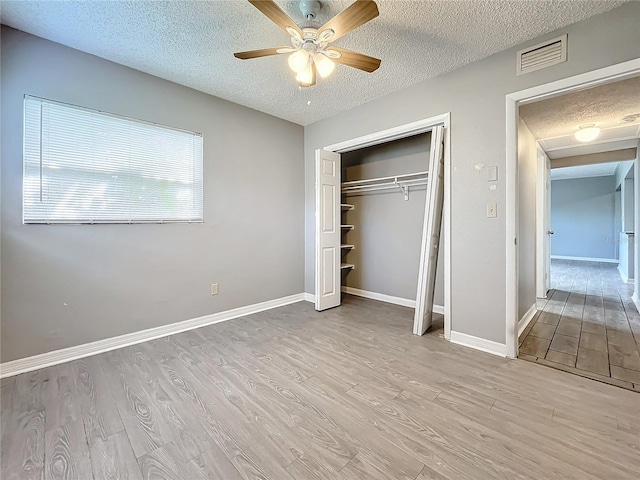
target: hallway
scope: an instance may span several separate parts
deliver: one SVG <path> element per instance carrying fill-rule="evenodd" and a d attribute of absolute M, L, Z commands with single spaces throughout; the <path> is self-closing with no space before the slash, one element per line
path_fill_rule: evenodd
<path fill-rule="evenodd" d="M 519 358 L 532 361 L 590 378 L 640 392 L 640 316 L 631 299 L 633 287 L 623 282 L 615 264 L 566 260 L 552 260 L 551 271 L 551 288 L 548 299 L 538 300 L 538 313 L 520 337 Z"/>

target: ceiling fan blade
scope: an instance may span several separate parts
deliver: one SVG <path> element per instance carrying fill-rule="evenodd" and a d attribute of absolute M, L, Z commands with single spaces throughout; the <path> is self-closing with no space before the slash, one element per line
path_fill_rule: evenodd
<path fill-rule="evenodd" d="M 287 47 L 278 47 L 274 48 L 271 48 L 234 53 L 235 57 L 243 60 L 256 58 L 275 55 L 281 54 L 285 54 L 294 51 L 294 49 Z"/>
<path fill-rule="evenodd" d="M 381 60 L 370 56 L 337 47 L 332 47 L 326 51 L 328 52 L 335 51 L 341 54 L 337 57 L 330 54 L 328 55 L 334 62 L 342 64 L 365 71 L 370 73 L 378 69 L 381 63 Z"/>
<path fill-rule="evenodd" d="M 312 62 L 311 65 L 312 72 L 311 81 L 308 83 L 299 82 L 300 87 L 308 87 L 312 86 L 316 84 L 317 73 L 317 69 L 316 68 L 315 63 Z"/>
<path fill-rule="evenodd" d="M 302 37 L 302 31 L 296 24 L 273 0 L 249 0 L 250 3 L 276 24 L 289 35 L 293 36 L 291 31 L 288 30 L 288 28 L 297 33 Z"/>
<path fill-rule="evenodd" d="M 330 20 L 318 30 L 319 37 L 323 37 L 323 33 L 327 30 L 333 30 L 335 33 L 326 40 L 331 42 L 341 37 L 378 16 L 379 12 L 376 3 L 370 0 L 358 0 Z"/>

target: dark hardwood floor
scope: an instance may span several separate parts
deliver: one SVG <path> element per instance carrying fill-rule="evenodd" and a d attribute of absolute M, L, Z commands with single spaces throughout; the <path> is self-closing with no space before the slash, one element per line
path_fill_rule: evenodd
<path fill-rule="evenodd" d="M 637 479 L 640 456 L 640 397 L 636 393 L 520 360 L 509 360 L 450 344 L 436 332 L 420 337 L 411 335 L 413 309 L 347 296 L 342 306 L 319 314 L 304 302 L 2 380 L 1 385 L 1 479 L 212 479 L 335 480 L 358 479 L 577 479 L 582 480 Z"/>

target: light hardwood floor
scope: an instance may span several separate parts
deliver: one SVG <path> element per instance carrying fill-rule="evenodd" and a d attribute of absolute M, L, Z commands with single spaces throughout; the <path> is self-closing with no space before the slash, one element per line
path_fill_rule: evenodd
<path fill-rule="evenodd" d="M 346 295 L 342 307 L 318 314 L 310 303 L 300 303 L 3 380 L 1 385 L 2 479 L 30 478 L 111 479 L 308 479 L 313 480 L 388 479 L 636 479 L 640 465 L 640 396 L 636 393 L 520 360 L 508 360 L 448 343 L 435 332 L 420 338 L 411 334 L 413 310 Z"/>
<path fill-rule="evenodd" d="M 615 264 L 553 259 L 551 269 L 551 289 L 548 300 L 541 300 L 538 305 L 539 312 L 521 337 L 520 357 L 526 359 L 626 388 L 640 391 L 640 315 L 631 299 L 633 287 L 623 282 Z"/>

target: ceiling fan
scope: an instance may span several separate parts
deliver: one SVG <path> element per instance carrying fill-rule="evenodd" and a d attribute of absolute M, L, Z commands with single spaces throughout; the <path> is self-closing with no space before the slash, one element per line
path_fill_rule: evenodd
<path fill-rule="evenodd" d="M 374 72 L 380 65 L 382 60 L 359 53 L 329 45 L 329 44 L 378 16 L 379 12 L 375 2 L 368 0 L 358 0 L 323 25 L 314 20 L 321 7 L 321 2 L 314 0 L 302 0 L 299 7 L 305 19 L 299 26 L 272 0 L 250 0 L 248 1 L 270 19 L 290 36 L 292 46 L 271 48 L 234 53 L 235 57 L 243 60 L 281 54 L 289 54 L 288 62 L 291 69 L 297 74 L 296 79 L 301 87 L 315 86 L 317 73 L 324 78 L 332 73 L 335 68 L 335 62 L 368 72 Z"/>

